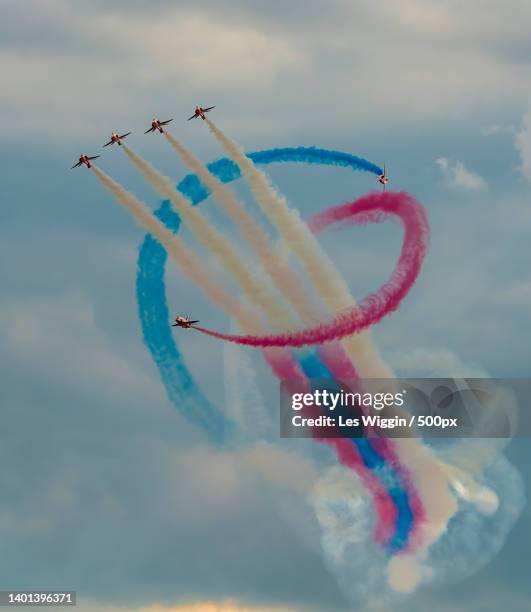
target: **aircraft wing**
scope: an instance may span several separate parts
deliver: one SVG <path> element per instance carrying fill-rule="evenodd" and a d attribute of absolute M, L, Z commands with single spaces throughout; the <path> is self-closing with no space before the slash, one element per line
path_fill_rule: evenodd
<path fill-rule="evenodd" d="M 194 324 L 199 323 L 199 320 L 194 320 L 187 322 L 190 324 Z"/>
<path fill-rule="evenodd" d="M 172 121 L 174 119 L 170 119 L 168 120 L 166 120 L 159 123 L 162 125 L 166 125 Z"/>
<path fill-rule="evenodd" d="M 78 162 L 74 165 L 73 165 L 71 169 L 75 168 L 81 165 L 83 162 L 80 161 Z"/>
<path fill-rule="evenodd" d="M 203 108 L 204 112 L 207 112 L 213 109 L 214 108 L 216 107 L 214 106 L 209 107 L 204 109 Z"/>
<path fill-rule="evenodd" d="M 187 119 L 188 121 L 195 118 L 199 116 L 200 115 L 198 115 L 194 113 L 194 115 L 193 115 Z"/>
<path fill-rule="evenodd" d="M 88 157 L 89 160 L 92 160 L 100 157 L 100 155 L 98 155 L 94 156 Z"/>
<path fill-rule="evenodd" d="M 103 145 L 103 147 L 105 147 L 110 145 L 114 142 L 112 140 Z"/>
<path fill-rule="evenodd" d="M 154 131 L 156 129 L 152 126 L 151 128 L 144 132 L 144 134 L 146 134 Z"/>
<path fill-rule="evenodd" d="M 126 133 L 122 135 L 119 136 L 120 139 L 124 139 L 126 137 L 131 134 L 131 132 L 127 132 L 129 133 Z"/>

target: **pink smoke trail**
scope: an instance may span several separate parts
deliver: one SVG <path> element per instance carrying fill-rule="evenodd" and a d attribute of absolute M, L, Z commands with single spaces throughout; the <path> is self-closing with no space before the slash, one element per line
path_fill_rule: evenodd
<path fill-rule="evenodd" d="M 297 347 L 333 341 L 358 332 L 378 322 L 387 315 L 396 310 L 413 285 L 417 278 L 426 253 L 429 237 L 429 227 L 424 209 L 412 196 L 404 192 L 373 192 L 353 202 L 330 208 L 312 217 L 308 224 L 314 233 L 318 233 L 334 225 L 345 224 L 363 225 L 369 223 L 379 223 L 394 215 L 400 220 L 404 228 L 404 238 L 399 260 L 389 279 L 380 289 L 364 298 L 360 304 L 338 314 L 329 322 L 323 322 L 314 327 L 280 334 L 252 335 L 239 335 L 225 334 L 196 326 L 196 330 L 216 338 L 245 345 L 260 347 Z"/>

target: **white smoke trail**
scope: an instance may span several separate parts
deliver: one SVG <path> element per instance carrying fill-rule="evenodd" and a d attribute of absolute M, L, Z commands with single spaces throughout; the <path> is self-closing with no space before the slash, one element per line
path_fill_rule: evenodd
<path fill-rule="evenodd" d="M 199 159 L 169 133 L 165 132 L 165 136 L 174 150 L 178 153 L 185 164 L 202 182 L 211 192 L 214 198 L 221 204 L 228 215 L 239 229 L 241 235 L 251 246 L 255 251 L 261 264 L 275 284 L 305 322 L 310 324 L 316 318 L 317 312 L 312 306 L 302 284 L 296 275 L 287 265 L 286 259 L 278 249 L 269 239 L 266 233 L 249 213 L 245 207 L 224 184 L 207 169 Z"/>
<path fill-rule="evenodd" d="M 233 246 L 201 213 L 191 202 L 178 193 L 170 179 L 162 175 L 150 164 L 138 156 L 127 146 L 123 145 L 124 151 L 145 178 L 162 197 L 169 199 L 176 211 L 205 247 L 217 256 L 220 262 L 231 273 L 241 286 L 247 298 L 254 303 L 266 313 L 269 320 L 276 329 L 288 329 L 293 321 L 286 309 L 280 306 L 277 294 L 269 284 L 255 274 L 246 264 L 243 257 L 239 254 Z"/>
<path fill-rule="evenodd" d="M 227 413 L 238 426 L 238 437 L 248 442 L 258 440 L 262 440 L 270 435 L 273 428 L 273 415 L 268 415 L 264 402 L 263 396 L 260 392 L 257 379 L 257 370 L 252 360 L 254 353 L 241 346 L 234 343 L 224 343 L 223 348 L 224 379 L 225 387 L 225 402 Z M 237 323 L 232 319 L 230 327 L 237 334 Z"/>
<path fill-rule="evenodd" d="M 184 244 L 181 239 L 166 228 L 137 197 L 127 191 L 97 167 L 93 165 L 92 169 L 102 184 L 109 190 L 119 203 L 131 213 L 139 225 L 156 238 L 164 247 L 170 256 L 180 267 L 184 275 L 197 284 L 210 299 L 227 313 L 235 319 L 240 327 L 253 333 L 256 328 L 262 328 L 261 322 L 252 311 L 243 308 L 239 301 L 214 281 L 210 277 L 205 268 Z"/>
<path fill-rule="evenodd" d="M 291 209 L 284 198 L 275 191 L 265 174 L 258 169 L 239 146 L 228 137 L 211 121 L 206 119 L 208 127 L 229 156 L 239 167 L 257 201 L 266 215 L 275 226 L 287 244 L 304 266 L 317 292 L 332 312 L 352 306 L 355 302 L 344 280 L 321 249 L 316 239 L 296 210 Z M 388 582 L 396 591 L 409 592 L 415 589 L 423 578 L 421 563 L 427 555 L 429 547 L 442 535 L 449 520 L 457 510 L 457 503 L 450 490 L 448 475 L 444 470 L 441 463 L 430 450 L 417 439 L 394 439 L 397 455 L 410 473 L 423 504 L 425 520 L 420 527 L 419 545 L 414 553 L 403 553 L 392 558 L 388 566 Z M 393 378 L 393 373 L 380 357 L 367 331 L 342 340 L 349 355 L 353 360 L 361 376 L 369 378 Z"/>

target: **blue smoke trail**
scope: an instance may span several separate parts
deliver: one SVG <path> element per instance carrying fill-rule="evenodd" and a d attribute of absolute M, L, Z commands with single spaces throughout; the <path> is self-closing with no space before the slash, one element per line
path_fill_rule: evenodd
<path fill-rule="evenodd" d="M 177 347 L 169 324 L 170 316 L 166 300 L 164 277 L 167 254 L 163 246 L 147 233 L 139 252 L 136 288 L 138 311 L 141 323 L 144 341 L 157 365 L 169 399 L 179 411 L 183 412 L 190 421 L 201 428 L 214 441 L 218 441 L 228 434 L 230 428 L 222 413 L 208 401 L 199 389 L 185 365 L 182 355 Z M 180 217 L 172 211 L 169 201 L 164 201 L 154 214 L 175 234 L 180 227 Z"/>
<path fill-rule="evenodd" d="M 396 553 L 408 545 L 410 532 L 414 526 L 414 517 L 407 493 L 400 485 L 400 478 L 396 471 L 386 463 L 384 459 L 371 444 L 368 438 L 352 438 L 352 442 L 357 448 L 365 466 L 370 470 L 376 473 L 380 480 L 382 480 L 392 499 L 397 511 L 397 517 L 394 534 L 386 547 L 390 553 Z M 332 374 L 313 351 L 309 352 L 299 353 L 298 358 L 304 372 L 309 379 L 333 379 Z"/>
<path fill-rule="evenodd" d="M 344 152 L 327 150 L 314 147 L 293 147 L 273 149 L 246 154 L 255 164 L 262 165 L 285 162 L 348 167 L 356 171 L 367 171 L 379 176 L 384 171 L 374 164 L 362 158 Z M 189 174 L 178 184 L 177 189 L 197 205 L 209 196 L 209 190 L 202 184 L 197 176 Z M 223 158 L 206 165 L 209 171 L 225 184 L 240 178 L 241 174 L 238 166 L 231 159 Z"/>

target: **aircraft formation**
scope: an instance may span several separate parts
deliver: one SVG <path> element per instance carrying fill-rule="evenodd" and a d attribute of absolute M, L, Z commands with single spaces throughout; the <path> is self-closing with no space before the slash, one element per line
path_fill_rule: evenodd
<path fill-rule="evenodd" d="M 164 127 L 168 125 L 174 119 L 172 118 L 162 121 L 156 118 L 153 118 L 149 129 L 144 132 L 144 134 L 153 133 L 157 131 L 164 134 Z M 199 320 L 192 320 L 188 317 L 181 316 L 177 316 L 172 326 L 187 329 L 192 328 L 195 324 L 199 323 Z M 127 132 L 121 135 L 113 131 L 108 142 L 103 145 L 103 148 L 116 143 L 121 146 L 124 139 L 132 133 Z M 204 108 L 200 106 L 196 106 L 193 114 L 187 119 L 188 121 L 198 118 L 205 120 L 205 114 L 211 111 L 215 106 L 208 107 Z M 84 165 L 88 168 L 92 167 L 91 161 L 100 157 L 100 155 L 90 156 L 82 154 L 72 168 L 75 168 Z M 386 186 L 389 182 L 389 178 L 386 174 L 386 167 L 384 163 L 383 173 L 378 176 L 378 181 L 383 187 L 383 191 L 386 191 Z"/>
<path fill-rule="evenodd" d="M 151 127 L 143 133 L 146 134 L 157 131 L 163 134 L 165 126 L 174 120 L 172 119 L 161 121 L 154 117 L 151 122 Z M 88 168 L 91 168 L 91 160 L 96 159 L 101 155 L 89 156 L 83 153 L 78 159 L 77 163 L 71 167 L 74 168 L 84 165 Z M 115 132 L 113 132 L 109 141 L 102 146 L 105 147 L 116 143 L 120 146 L 125 138 L 132 133 L 128 132 L 121 135 Z M 200 106 L 196 106 L 194 113 L 188 120 L 200 117 L 205 121 L 205 113 L 210 112 L 215 106 L 204 108 Z"/>

